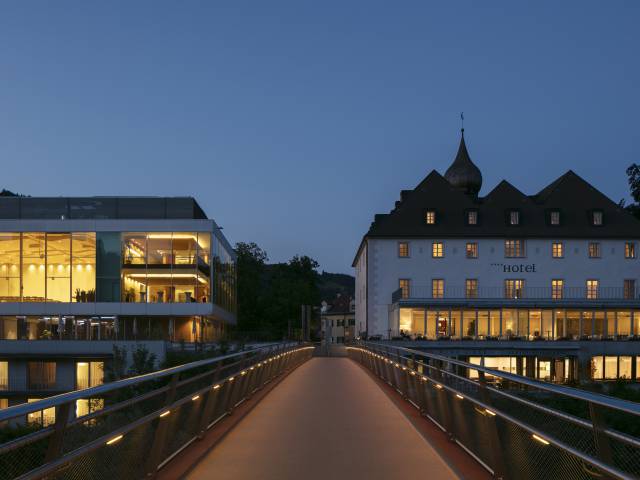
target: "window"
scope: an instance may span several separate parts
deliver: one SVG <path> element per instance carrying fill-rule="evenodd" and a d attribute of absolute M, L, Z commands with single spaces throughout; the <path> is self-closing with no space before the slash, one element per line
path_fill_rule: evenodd
<path fill-rule="evenodd" d="M 563 298 L 564 281 L 560 279 L 553 279 L 552 282 L 552 299 L 554 300 L 558 300 Z"/>
<path fill-rule="evenodd" d="M 400 279 L 399 282 L 399 287 L 401 290 L 401 298 L 405 299 L 409 298 L 410 294 L 410 280 L 408 279 Z"/>
<path fill-rule="evenodd" d="M 509 213 L 509 225 L 515 226 L 520 224 L 520 218 L 519 211 L 515 210 L 511 210 Z"/>
<path fill-rule="evenodd" d="M 477 279 L 466 279 L 465 284 L 465 297 L 468 298 L 477 298 L 478 294 L 478 283 Z"/>
<path fill-rule="evenodd" d="M 624 282 L 624 299 L 634 299 L 635 297 L 635 279 L 625 279 Z"/>
<path fill-rule="evenodd" d="M 444 257 L 444 246 L 443 242 L 433 242 L 432 247 L 432 257 L 435 258 L 440 258 Z"/>
<path fill-rule="evenodd" d="M 6 361 L 0 361 L 0 390 L 8 390 L 9 386 L 8 369 L 8 362 Z"/>
<path fill-rule="evenodd" d="M 444 280 L 442 279 L 433 279 L 432 282 L 432 298 L 444 298 Z"/>
<path fill-rule="evenodd" d="M 56 362 L 49 362 L 35 361 L 33 362 L 28 362 L 28 388 L 32 390 L 47 390 L 54 389 L 56 385 Z"/>
<path fill-rule="evenodd" d="M 633 242 L 626 242 L 625 245 L 625 258 L 628 259 L 634 259 L 636 255 L 635 252 L 635 243 Z"/>
<path fill-rule="evenodd" d="M 398 245 L 398 256 L 404 258 L 409 257 L 409 244 L 406 242 L 399 242 Z"/>
<path fill-rule="evenodd" d="M 517 299 L 523 297 L 524 284 L 524 280 L 520 279 L 508 279 L 504 281 L 505 289 L 505 298 L 510 299 Z"/>
<path fill-rule="evenodd" d="M 470 242 L 466 244 L 466 258 L 478 258 L 478 244 L 474 242 Z"/>
<path fill-rule="evenodd" d="M 524 257 L 524 240 L 505 240 L 505 257 L 510 258 Z"/>
<path fill-rule="evenodd" d="M 478 223 L 478 211 L 474 210 L 471 210 L 467 212 L 467 224 L 470 225 L 477 225 Z"/>
<path fill-rule="evenodd" d="M 597 280 L 591 279 L 586 281 L 586 298 L 589 299 L 597 299 L 598 297 L 598 293 L 599 281 Z"/>
<path fill-rule="evenodd" d="M 51 425 L 55 423 L 55 407 L 52 407 L 42 410 L 35 411 L 31 413 L 27 414 L 27 423 L 32 424 L 36 424 L 45 427 Z M 38 398 L 29 398 L 26 403 L 32 403 L 41 400 Z"/>
<path fill-rule="evenodd" d="M 76 389 L 78 390 L 92 387 L 103 384 L 104 374 L 104 362 L 76 362 Z"/>
<path fill-rule="evenodd" d="M 603 212 L 599 210 L 596 210 L 592 212 L 592 225 L 597 226 L 602 226 L 603 224 Z"/>
<path fill-rule="evenodd" d="M 556 210 L 550 212 L 549 217 L 549 222 L 550 224 L 555 226 L 560 225 L 560 212 Z"/>
<path fill-rule="evenodd" d="M 588 250 L 589 258 L 599 258 L 601 257 L 600 244 L 601 243 L 595 242 L 590 242 L 588 246 Z"/>
<path fill-rule="evenodd" d="M 555 258 L 562 258 L 563 256 L 563 243 L 559 242 L 556 242 L 552 243 L 552 257 Z"/>
<path fill-rule="evenodd" d="M 428 210 L 425 215 L 425 218 L 426 224 L 432 225 L 435 224 L 436 220 L 436 212 L 432 210 Z"/>

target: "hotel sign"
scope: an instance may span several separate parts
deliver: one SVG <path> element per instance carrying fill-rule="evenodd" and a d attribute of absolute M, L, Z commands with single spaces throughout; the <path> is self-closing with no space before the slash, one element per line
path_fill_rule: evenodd
<path fill-rule="evenodd" d="M 492 263 L 491 266 L 497 268 L 501 269 L 505 273 L 536 273 L 536 263 L 528 264 L 512 264 L 496 263 Z"/>

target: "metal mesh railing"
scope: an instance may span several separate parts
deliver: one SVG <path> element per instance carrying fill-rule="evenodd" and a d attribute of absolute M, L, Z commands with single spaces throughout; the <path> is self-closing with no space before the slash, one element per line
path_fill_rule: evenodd
<path fill-rule="evenodd" d="M 640 477 L 640 404 L 576 389 L 546 383 L 441 356 L 414 350 L 371 343 L 348 346 L 349 357 L 361 363 L 394 388 L 479 461 L 498 478 L 513 479 L 541 479 L 560 478 L 583 479 L 610 478 L 628 479 Z"/>
<path fill-rule="evenodd" d="M 85 479 L 142 478 L 152 475 L 167 462 L 265 384 L 310 358 L 314 347 L 291 343 L 269 345 L 262 348 L 188 364 L 83 390 L 75 391 L 27 404 L 18 405 L 0 411 L 1 432 L 6 440 L 0 446 L 0 479 Z M 55 422 L 49 425 L 29 423 L 29 419 L 38 417 L 38 412 L 55 408 Z"/>

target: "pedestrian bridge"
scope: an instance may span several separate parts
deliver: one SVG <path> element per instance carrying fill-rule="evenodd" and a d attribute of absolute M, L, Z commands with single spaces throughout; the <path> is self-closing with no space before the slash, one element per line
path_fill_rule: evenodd
<path fill-rule="evenodd" d="M 1 410 L 4 437 L 0 449 L 0 478 L 97 479 L 159 478 L 215 479 L 364 478 L 370 479 L 539 478 L 638 478 L 640 474 L 640 405 L 571 388 L 544 383 L 423 352 L 377 344 L 348 346 L 346 357 L 316 356 L 323 351 L 306 344 L 279 344 L 173 368 Z M 48 409 L 55 409 L 55 424 L 25 427 L 24 417 Z M 77 417 L 76 402 L 89 402 L 89 413 Z"/>

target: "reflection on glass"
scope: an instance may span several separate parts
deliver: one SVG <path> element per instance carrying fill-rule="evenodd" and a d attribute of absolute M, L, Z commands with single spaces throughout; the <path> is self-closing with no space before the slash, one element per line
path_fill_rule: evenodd
<path fill-rule="evenodd" d="M 146 252 L 147 248 L 146 239 L 146 234 L 142 233 L 123 233 L 123 242 L 122 257 L 124 265 L 142 265 L 146 264 Z"/>

